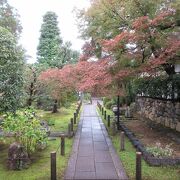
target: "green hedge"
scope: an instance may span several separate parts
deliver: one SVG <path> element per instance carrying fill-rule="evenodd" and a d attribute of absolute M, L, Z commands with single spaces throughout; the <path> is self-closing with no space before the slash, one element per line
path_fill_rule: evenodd
<path fill-rule="evenodd" d="M 179 100 L 180 100 L 180 75 L 175 75 L 172 77 L 163 76 L 153 77 L 155 78 L 149 77 L 143 78 L 139 78 L 133 81 L 133 89 L 135 94 L 140 95 L 147 96 L 155 98 L 172 99 L 173 99 L 173 93 L 174 95 L 174 99 Z"/>

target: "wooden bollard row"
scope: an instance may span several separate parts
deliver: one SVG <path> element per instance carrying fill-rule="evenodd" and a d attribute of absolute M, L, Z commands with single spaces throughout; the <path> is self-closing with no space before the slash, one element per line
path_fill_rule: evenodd
<path fill-rule="evenodd" d="M 70 123 L 68 125 L 68 137 L 72 137 L 72 136 L 74 133 L 74 124 L 76 124 L 77 118 L 79 114 L 82 103 L 81 101 L 78 105 L 78 106 L 74 114 L 73 113 L 73 118 L 70 119 Z"/>
<path fill-rule="evenodd" d="M 65 154 L 65 137 L 63 135 L 61 138 L 61 155 L 64 156 Z"/>
<path fill-rule="evenodd" d="M 101 112 L 102 110 L 102 105 L 99 104 L 99 108 Z"/>
<path fill-rule="evenodd" d="M 101 104 L 98 102 L 97 101 L 97 105 L 100 111 L 102 112 L 102 108 L 103 108 Z"/>
<path fill-rule="evenodd" d="M 142 163 L 141 165 L 142 157 L 142 153 L 140 152 L 136 152 L 136 180 L 142 180 Z M 104 110 L 103 105 L 102 107 L 98 101 L 97 104 L 97 105 L 102 115 L 103 116 L 104 116 L 105 121 L 107 117 L 107 126 L 110 127 L 110 119 L 111 119 L 110 115 L 107 115 L 107 113 L 105 109 Z M 124 151 L 125 149 L 125 136 L 124 132 L 121 132 L 120 137 L 120 151 Z"/>
<path fill-rule="evenodd" d="M 80 109 L 82 105 L 82 101 L 81 101 L 78 106 L 76 110 L 76 114 L 78 117 L 80 110 Z"/>
<path fill-rule="evenodd" d="M 72 126 L 70 122 L 68 125 L 68 137 L 71 137 L 72 132 L 71 129 Z"/>
<path fill-rule="evenodd" d="M 110 115 L 108 115 L 108 118 L 107 121 L 108 119 L 107 126 L 110 127 Z"/>
<path fill-rule="evenodd" d="M 76 114 L 78 117 L 79 113 L 79 110 L 77 108 L 76 110 Z"/>
<path fill-rule="evenodd" d="M 81 101 L 78 106 L 75 113 L 74 112 L 74 117 L 70 119 L 70 123 L 68 125 L 68 135 L 70 138 L 74 129 L 74 124 L 76 124 L 76 121 L 80 111 L 80 109 L 82 105 L 82 101 Z M 50 154 L 51 162 L 50 167 L 51 165 L 51 180 L 55 180 L 57 179 L 56 164 L 56 152 L 51 152 Z M 65 136 L 61 136 L 60 145 L 60 153 L 63 157 L 65 154 Z"/>
<path fill-rule="evenodd" d="M 56 152 L 55 151 L 50 153 L 51 163 L 50 162 L 51 170 L 51 180 L 56 180 L 57 179 L 56 164 Z M 61 150 L 60 153 L 63 157 L 65 154 L 65 138 L 63 135 L 61 138 L 61 143 L 60 141 L 61 146 Z"/>
<path fill-rule="evenodd" d="M 76 113 L 74 113 L 74 124 L 76 124 Z"/>
<path fill-rule="evenodd" d="M 73 132 L 74 128 L 73 129 L 74 124 L 73 119 L 72 117 L 70 121 L 71 127 L 71 132 Z"/>
<path fill-rule="evenodd" d="M 107 126 L 110 127 L 110 117 L 111 119 L 110 115 L 107 115 L 107 113 L 105 109 L 103 107 L 98 101 L 97 104 L 97 105 L 99 109 L 100 110 L 102 115 L 103 115 L 105 120 L 107 120 Z"/>
<path fill-rule="evenodd" d="M 57 178 L 56 174 L 57 176 L 56 169 L 56 152 L 51 152 L 50 157 L 51 155 L 51 180 L 56 180 Z"/>
<path fill-rule="evenodd" d="M 97 105 L 100 111 L 101 111 L 101 106 L 99 102 L 97 102 Z"/>
<path fill-rule="evenodd" d="M 78 106 L 75 113 L 74 114 L 74 118 L 73 116 L 74 122 L 74 124 L 76 124 L 77 118 L 79 114 L 81 106 L 82 106 L 82 101 L 81 101 Z"/>
<path fill-rule="evenodd" d="M 141 180 L 142 178 L 142 164 L 141 166 L 142 153 L 140 152 L 136 152 L 136 180 Z"/>
<path fill-rule="evenodd" d="M 125 150 L 125 141 L 124 132 L 121 132 L 120 137 L 120 150 L 123 151 Z"/>
<path fill-rule="evenodd" d="M 106 121 L 106 110 L 104 110 L 104 118 Z"/>

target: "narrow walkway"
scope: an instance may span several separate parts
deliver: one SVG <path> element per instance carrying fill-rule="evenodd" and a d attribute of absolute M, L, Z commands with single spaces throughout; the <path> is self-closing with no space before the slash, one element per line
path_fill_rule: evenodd
<path fill-rule="evenodd" d="M 112 143 L 108 135 L 104 125 L 101 119 L 98 115 L 96 111 L 96 101 L 93 101 L 93 105 L 83 105 L 83 111 L 82 111 L 77 133 L 76 134 L 72 152 L 65 175 L 65 180 L 72 179 L 111 179 L 111 180 L 115 179 L 119 179 L 124 180 L 128 179 L 125 172 L 123 167 L 112 145 Z"/>

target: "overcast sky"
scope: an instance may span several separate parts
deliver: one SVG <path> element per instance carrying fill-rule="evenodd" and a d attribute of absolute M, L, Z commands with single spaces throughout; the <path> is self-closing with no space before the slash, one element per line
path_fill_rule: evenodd
<path fill-rule="evenodd" d="M 89 0 L 9 0 L 9 4 L 10 4 L 17 9 L 21 17 L 22 18 L 20 18 L 23 29 L 22 35 L 20 42 L 27 51 L 28 56 L 29 55 L 33 57 L 31 58 L 29 62 L 35 62 L 36 58 L 36 49 L 38 44 L 38 40 L 40 35 L 39 31 L 42 23 L 42 16 L 48 11 L 54 11 L 58 16 L 59 26 L 61 34 L 61 38 L 62 37 L 64 41 L 71 41 L 73 49 L 80 50 L 83 43 L 83 41 L 79 39 L 78 38 L 78 30 L 76 25 L 75 16 L 72 12 L 75 6 L 76 7 L 81 9 L 82 8 L 87 8 L 89 5 Z"/>

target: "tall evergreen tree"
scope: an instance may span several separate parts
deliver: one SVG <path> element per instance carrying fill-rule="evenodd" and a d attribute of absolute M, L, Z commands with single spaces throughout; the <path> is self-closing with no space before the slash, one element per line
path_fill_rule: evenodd
<path fill-rule="evenodd" d="M 40 72 L 49 68 L 53 68 L 55 67 L 61 69 L 64 65 L 74 63 L 76 62 L 79 56 L 78 52 L 71 49 L 71 43 L 66 41 L 63 45 L 63 42 L 60 36 L 60 31 L 58 27 L 58 23 L 57 16 L 54 12 L 47 12 L 43 17 L 43 21 L 40 32 L 41 32 L 40 38 L 39 40 L 39 44 L 37 48 L 38 71 L 40 71 Z M 60 103 L 58 100 L 53 98 L 54 101 L 53 106 L 53 112 L 57 112 L 57 108 Z M 46 91 L 45 93 L 42 93 L 47 97 Z M 44 89 L 41 91 L 44 92 Z"/>
<path fill-rule="evenodd" d="M 40 32 L 41 33 L 39 41 L 39 44 L 37 48 L 37 57 L 39 69 L 39 71 L 42 71 L 46 69 L 55 67 L 62 68 L 62 67 L 64 63 L 62 57 L 62 53 L 61 48 L 62 44 L 62 40 L 60 36 L 60 31 L 58 27 L 58 23 L 57 16 L 54 12 L 48 11 L 43 17 L 43 21 Z M 57 99 L 54 99 L 53 110 L 53 112 L 57 112 Z"/>
<path fill-rule="evenodd" d="M 40 31 L 41 33 L 39 41 L 39 44 L 37 48 L 38 63 L 45 65 L 47 68 L 50 67 L 58 67 L 62 64 L 60 49 L 62 45 L 62 40 L 60 37 L 60 31 L 58 27 L 58 23 L 57 16 L 54 12 L 48 12 L 44 15 L 43 19 L 43 23 Z"/>

